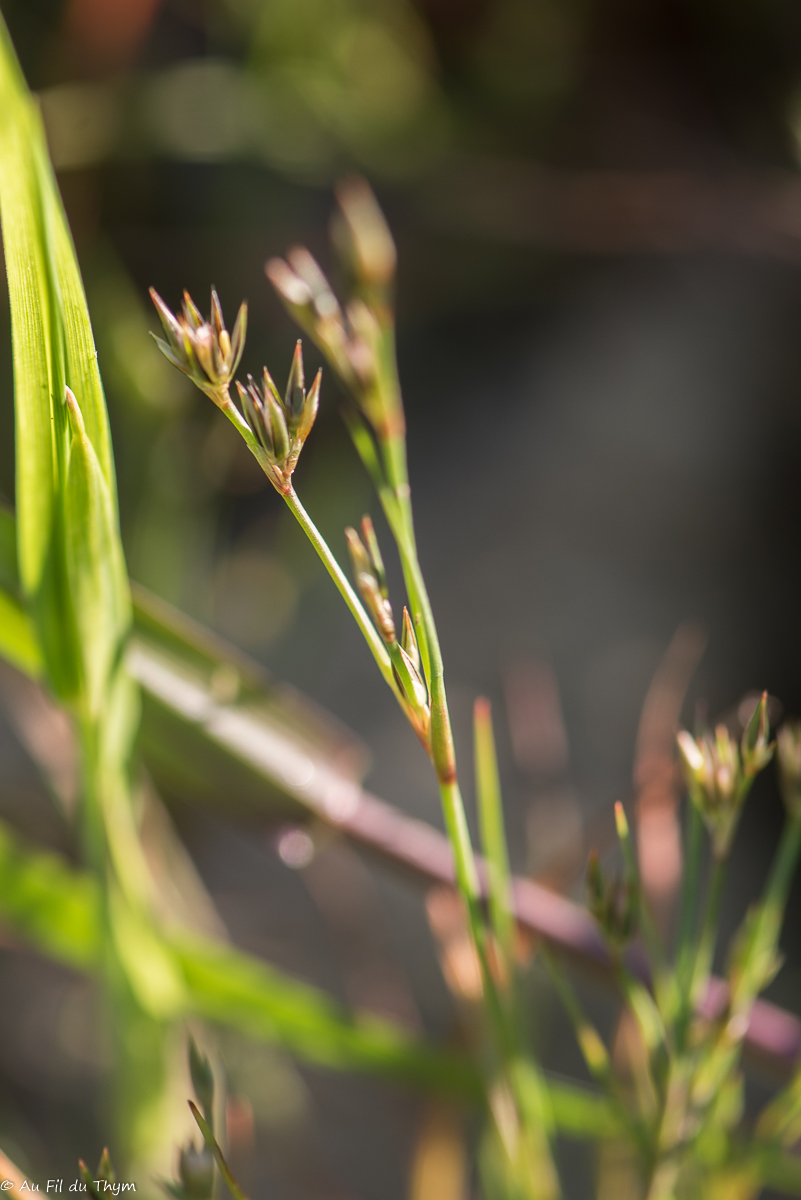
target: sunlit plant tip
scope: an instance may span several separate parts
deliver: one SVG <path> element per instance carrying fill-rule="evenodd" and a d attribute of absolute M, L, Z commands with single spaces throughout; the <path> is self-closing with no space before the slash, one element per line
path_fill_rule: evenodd
<path fill-rule="evenodd" d="M 263 369 L 263 380 L 261 388 L 250 374 L 245 387 L 237 381 L 237 388 L 245 417 L 266 455 L 270 469 L 268 476 L 279 491 L 287 491 L 302 448 L 316 418 L 319 405 L 322 370 L 318 370 L 310 389 L 306 391 L 301 342 L 297 341 L 285 394 L 281 396 L 267 368 Z"/>
<path fill-rule="evenodd" d="M 211 289 L 211 316 L 205 320 L 188 293 L 184 292 L 183 304 L 180 313 L 174 314 L 152 287 L 150 294 L 159 316 L 166 337 L 166 341 L 153 334 L 154 340 L 168 360 L 191 379 L 199 389 L 221 404 L 239 364 L 244 347 L 247 323 L 247 305 L 243 301 L 238 312 L 233 331 L 230 335 L 226 329 L 220 304 L 215 289 Z"/>

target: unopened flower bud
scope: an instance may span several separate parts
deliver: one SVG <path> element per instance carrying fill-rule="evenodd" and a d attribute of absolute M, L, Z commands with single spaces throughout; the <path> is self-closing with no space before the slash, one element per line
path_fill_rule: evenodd
<path fill-rule="evenodd" d="M 616 878 L 606 878 L 603 873 L 597 852 L 593 850 L 589 856 L 587 868 L 587 904 L 609 942 L 618 949 L 622 949 L 636 933 L 638 922 L 638 901 L 637 890 L 633 881 Z"/>
<path fill-rule="evenodd" d="M 397 641 L 394 620 L 386 589 L 386 582 L 382 562 L 379 555 L 377 561 L 370 553 L 371 545 L 365 547 L 356 530 L 350 527 L 345 530 L 357 587 L 368 610 L 384 642 L 391 646 Z"/>
<path fill-rule="evenodd" d="M 393 280 L 398 256 L 391 233 L 373 192 L 366 180 L 359 178 L 342 180 L 336 190 L 341 215 L 336 216 L 332 224 L 332 236 L 342 256 L 350 266 L 359 284 L 368 288 L 385 289 Z"/>
<path fill-rule="evenodd" d="M 413 663 L 418 673 L 421 668 L 421 661 L 418 642 L 412 621 L 407 608 L 404 606 L 401 642 L 402 647 Z"/>
<path fill-rule="evenodd" d="M 430 702 L 426 685 L 417 667 L 408 653 L 397 642 L 390 646 L 390 654 L 394 676 L 400 690 L 410 709 L 414 726 L 423 743 L 427 744 L 430 726 Z"/>
<path fill-rule="evenodd" d="M 769 739 L 770 732 L 768 712 L 768 694 L 765 690 L 759 700 L 741 738 L 741 754 L 744 773 L 749 777 L 754 776 L 765 767 L 772 757 L 774 748 Z"/>

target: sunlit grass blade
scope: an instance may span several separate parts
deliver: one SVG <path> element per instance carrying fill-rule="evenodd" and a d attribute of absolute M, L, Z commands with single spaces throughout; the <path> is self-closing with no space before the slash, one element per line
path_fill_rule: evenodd
<path fill-rule="evenodd" d="M 511 877 L 504 823 L 499 774 L 489 701 L 480 697 L 474 704 L 474 739 L 476 788 L 480 833 L 486 863 L 489 905 L 492 927 L 499 946 L 510 969 L 514 959 L 514 944 L 515 926 L 512 911 Z"/>
<path fill-rule="evenodd" d="M 131 619 L 130 597 L 113 501 L 95 449 L 87 434 L 81 409 L 69 389 L 67 394 L 73 431 L 66 488 L 66 530 L 67 564 L 80 647 L 84 699 L 88 712 L 98 719 L 106 702 L 112 673 Z"/>
<path fill-rule="evenodd" d="M 38 109 L 28 91 L 4 24 L 0 21 L 0 207 L 11 311 L 16 415 L 16 479 L 20 578 L 37 627 L 48 676 L 58 697 L 77 704 L 81 698 L 81 632 L 75 626 L 81 609 L 71 591 L 66 542 L 77 545 L 90 525 L 97 527 L 97 515 L 87 511 L 71 512 L 65 502 L 71 442 L 65 391 L 70 385 L 82 410 L 85 432 L 105 483 L 112 536 L 118 542 L 115 486 L 107 418 L 86 305 L 75 255 L 50 162 Z M 126 587 L 124 574 L 116 573 L 117 611 L 124 607 Z"/>
<path fill-rule="evenodd" d="M 31 600 L 50 679 L 58 695 L 68 700 L 77 694 L 77 654 L 70 622 L 71 610 L 66 579 L 60 497 L 64 482 L 67 452 L 67 420 L 64 399 L 65 378 L 59 306 L 48 234 L 49 222 L 42 194 L 40 160 L 33 147 L 45 144 L 40 119 L 28 92 L 6 30 L 0 18 L 0 212 L 11 310 L 16 424 L 16 480 L 19 566 L 23 591 Z"/>

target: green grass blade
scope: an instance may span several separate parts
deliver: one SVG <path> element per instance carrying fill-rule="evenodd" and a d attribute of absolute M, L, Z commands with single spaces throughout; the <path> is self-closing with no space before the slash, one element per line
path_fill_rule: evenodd
<path fill-rule="evenodd" d="M 59 855 L 30 849 L 4 823 L 0 823 L 0 914 L 18 934 L 49 956 L 72 967 L 86 969 L 96 967 L 100 957 L 100 921 L 99 892 L 95 881 L 89 874 L 71 869 Z"/>
<path fill-rule="evenodd" d="M 189 1100 L 189 1107 L 208 1147 L 214 1156 L 217 1165 L 234 1200 L 247 1200 L 245 1194 L 235 1179 L 208 1123 L 193 1102 Z"/>
<path fill-rule="evenodd" d="M 512 912 L 511 877 L 504 823 L 499 775 L 489 702 L 481 697 L 474 705 L 474 734 L 476 789 L 481 840 L 486 861 L 489 905 L 492 925 L 496 939 L 509 964 L 513 961 L 515 927 Z"/>
<path fill-rule="evenodd" d="M 36 115 L 4 24 L 0 21 L 0 211 L 10 295 L 17 422 L 17 498 L 20 533 L 20 564 L 23 586 L 28 594 L 35 594 L 42 581 L 49 549 L 55 502 L 57 460 L 65 461 L 66 445 L 54 446 L 59 437 L 63 444 L 67 424 L 62 404 L 54 402 L 59 370 L 52 334 L 54 296 L 49 268 L 46 232 L 39 191 L 38 167 L 31 149 L 38 135 Z"/>
<path fill-rule="evenodd" d="M 85 432 L 105 483 L 110 534 L 118 541 L 115 487 L 108 424 L 84 294 L 64 212 L 49 159 L 38 109 L 28 91 L 6 29 L 0 17 L 0 208 L 11 309 L 16 423 L 16 475 L 19 567 L 22 589 L 29 602 L 51 685 L 62 701 L 74 703 L 81 698 L 81 649 L 67 556 L 68 539 L 75 545 L 86 528 L 99 525 L 97 513 L 68 511 L 66 502 L 70 431 L 65 398 L 67 385 L 73 389 L 83 414 Z M 115 611 L 124 609 L 127 586 L 117 571 Z"/>
<path fill-rule="evenodd" d="M 73 429 L 66 489 L 66 542 L 68 574 L 75 613 L 81 659 L 83 696 L 88 712 L 98 718 L 106 703 L 112 674 L 131 619 L 130 597 L 113 501 L 101 465 L 85 427 L 81 410 L 70 390 L 68 396 Z"/>

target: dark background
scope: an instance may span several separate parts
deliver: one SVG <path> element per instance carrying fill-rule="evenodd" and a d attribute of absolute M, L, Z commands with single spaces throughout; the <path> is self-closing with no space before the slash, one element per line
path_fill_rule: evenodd
<path fill-rule="evenodd" d="M 280 383 L 289 365 L 294 333 L 263 275 L 264 259 L 302 241 L 331 268 L 326 232 L 336 178 L 355 169 L 371 179 L 399 244 L 398 337 L 421 552 L 443 640 L 460 752 L 469 763 L 470 703 L 482 691 L 495 702 L 515 867 L 542 870 L 544 813 L 601 825 L 614 799 L 628 797 L 639 712 L 655 668 L 681 621 L 700 620 L 710 639 L 684 711 L 703 698 L 714 716 L 764 686 L 791 712 L 801 712 L 798 537 L 801 449 L 801 7 L 786 0 L 285 0 L 1 0 L 30 85 L 40 93 L 55 163 L 85 276 L 113 427 L 126 549 L 131 575 L 244 648 L 355 728 L 372 750 L 371 789 L 414 814 L 438 822 L 437 798 L 423 755 L 380 685 L 358 633 L 288 513 L 213 407 L 160 359 L 149 340 L 148 285 L 176 306 L 184 286 L 204 308 L 213 282 L 229 315 L 247 297 L 251 329 L 243 367 L 256 373 L 265 361 Z M 406 1100 L 376 1100 L 380 1090 L 298 1070 L 272 1052 L 248 1075 L 256 1050 L 227 1049 L 232 1080 L 252 1100 L 258 1133 L 248 1181 L 270 1196 L 403 1196 L 415 1118 Z M 79 1053 L 77 988 L 24 954 L 6 952 L 0 1059 L 0 1132 L 22 1162 L 59 1162 L 80 1136 L 93 1142 L 97 1062 Z M 204 816 L 183 829 L 232 934 L 245 945 L 342 994 L 347 971 L 316 906 L 271 850 Z M 299 493 L 339 554 L 343 528 L 373 504 L 339 419 L 337 385 L 325 379 L 321 417 L 296 476 Z M 453 1018 L 419 902 L 396 883 L 370 874 L 362 882 L 384 915 L 373 934 L 404 971 L 425 1028 L 443 1034 Z M 569 758 L 531 772 L 509 739 L 506 710 L 519 672 L 556 683 Z M 780 820 L 780 805 L 768 782 L 755 792 L 741 834 L 725 919 L 732 928 L 764 873 Z M 52 824 L 24 756 L 6 731 L 3 743 L 4 806 L 22 826 L 38 833 Z M 0 495 L 13 500 L 13 428 L 8 317 L 0 343 Z M 788 963 L 771 994 L 799 1009 L 798 903 L 784 932 Z M 42 1050 L 42 1028 L 61 1030 L 62 1066 Z M 281 1125 L 285 1096 L 295 1094 L 301 1114 Z M 562 1029 L 549 1007 L 542 1028 Z"/>

